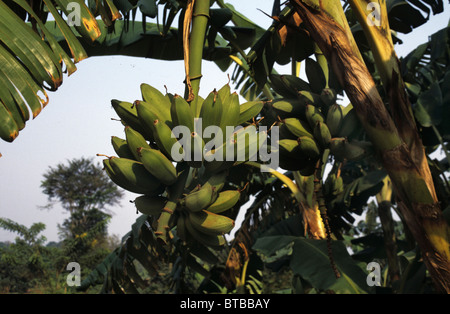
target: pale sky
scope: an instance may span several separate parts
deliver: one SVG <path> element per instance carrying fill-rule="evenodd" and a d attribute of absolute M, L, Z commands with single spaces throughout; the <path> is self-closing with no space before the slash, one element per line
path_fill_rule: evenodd
<path fill-rule="evenodd" d="M 46 196 L 41 191 L 40 184 L 44 174 L 50 167 L 74 158 L 92 157 L 100 163 L 103 157 L 96 157 L 97 153 L 108 155 L 115 155 L 110 140 L 112 135 L 124 137 L 121 123 L 110 119 L 117 117 L 110 104 L 112 98 L 131 102 L 141 97 L 139 86 L 144 82 L 165 92 L 164 84 L 171 93 L 184 94 L 184 66 L 182 61 L 172 62 L 126 57 L 112 56 L 89 58 L 77 64 L 78 70 L 70 77 L 65 76 L 63 85 L 55 92 L 49 92 L 50 102 L 37 118 L 28 122 L 25 128 L 12 144 L 0 140 L 0 151 L 3 155 L 0 159 L 0 217 L 11 219 L 28 227 L 37 222 L 46 223 L 46 229 L 42 234 L 46 236 L 48 241 L 59 241 L 56 224 L 61 224 L 68 215 L 57 203 L 51 210 L 38 209 L 48 203 Z M 445 12 L 431 17 L 431 21 L 407 36 L 399 34 L 405 43 L 396 48 L 398 55 L 402 56 L 427 40 L 428 36 L 447 25 L 449 20 L 449 4 L 445 1 Z M 134 206 L 130 201 L 139 195 L 127 192 L 119 207 L 111 208 L 113 216 L 108 229 L 110 234 L 117 234 L 120 238 L 127 233 L 137 217 Z M 232 3 L 236 9 L 266 29 L 272 21 L 258 9 L 270 14 L 273 1 L 248 0 L 244 1 L 231 0 L 226 2 Z M 233 67 L 227 72 L 220 71 L 214 64 L 204 61 L 202 70 L 203 74 L 200 93 L 203 97 L 215 88 L 219 88 L 228 82 L 227 74 L 231 75 Z M 13 241 L 17 235 L 0 229 L 0 241 Z"/>

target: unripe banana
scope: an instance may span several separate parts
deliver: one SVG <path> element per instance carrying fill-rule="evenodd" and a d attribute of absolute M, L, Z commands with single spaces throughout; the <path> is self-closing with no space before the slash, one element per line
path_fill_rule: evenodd
<path fill-rule="evenodd" d="M 140 87 L 141 89 L 142 99 L 151 106 L 160 117 L 162 119 L 166 122 L 167 121 L 171 121 L 171 115 L 170 110 L 171 106 L 170 97 L 167 97 L 164 95 L 157 89 L 147 84 L 142 83 Z"/>
<path fill-rule="evenodd" d="M 182 204 L 191 212 L 198 212 L 202 210 L 208 206 L 213 202 L 213 197 L 214 189 L 210 184 L 206 184 L 202 186 L 197 190 L 195 190 L 184 197 Z"/>
<path fill-rule="evenodd" d="M 331 134 L 326 124 L 322 122 L 318 122 L 315 127 L 314 130 L 314 136 L 317 141 L 322 148 L 327 148 L 330 142 L 331 138 Z"/>
<path fill-rule="evenodd" d="M 355 109 L 350 105 L 349 105 L 343 109 L 343 115 L 344 115 L 340 130 L 339 131 L 337 136 L 342 137 L 349 137 L 350 135 L 361 127 L 360 125 L 359 118 L 357 117 Z"/>
<path fill-rule="evenodd" d="M 221 87 L 218 92 L 218 96 L 221 98 L 222 102 L 223 105 L 228 104 L 229 100 L 229 98 L 231 95 L 231 89 L 229 84 L 228 83 Z"/>
<path fill-rule="evenodd" d="M 205 210 L 199 211 L 201 212 L 190 213 L 188 217 L 193 227 L 199 231 L 207 234 L 216 235 L 221 235 L 225 234 L 229 232 L 233 229 L 235 221 L 225 216 L 212 213 Z"/>
<path fill-rule="evenodd" d="M 329 107 L 326 118 L 326 123 L 332 136 L 337 136 L 338 133 L 341 127 L 343 119 L 343 114 L 341 106 L 337 104 L 334 104 Z"/>
<path fill-rule="evenodd" d="M 160 120 L 170 128 L 173 128 L 174 125 L 172 120 L 171 111 L 170 112 L 171 108 L 170 105 L 167 112 L 167 108 L 162 109 L 162 107 L 160 106 L 156 106 L 144 101 L 136 100 L 134 103 L 135 106 L 139 105 L 141 107 L 146 107 L 147 110 L 152 112 L 156 115 L 157 115 Z M 145 123 L 141 121 L 141 124 L 145 124 Z M 138 112 L 138 116 L 139 118 L 139 114 Z"/>
<path fill-rule="evenodd" d="M 126 141 L 129 148 L 129 149 L 133 155 L 135 160 L 140 161 L 140 155 L 137 150 L 143 147 L 144 148 L 150 148 L 149 144 L 147 142 L 143 136 L 138 132 L 126 125 L 125 129 Z"/>
<path fill-rule="evenodd" d="M 160 119 L 159 116 L 145 106 L 143 106 L 139 103 L 136 104 L 138 115 L 143 124 L 148 130 L 152 132 L 155 141 L 159 148 L 168 158 L 172 159 L 172 149 L 180 155 L 180 160 L 183 156 L 183 150 L 181 144 L 177 140 L 172 132 L 171 128 Z"/>
<path fill-rule="evenodd" d="M 241 192 L 238 190 L 226 190 L 228 191 L 223 191 L 219 193 L 217 199 L 208 207 L 205 209 L 208 211 L 216 214 L 221 213 L 231 208 L 236 205 L 240 198 Z"/>
<path fill-rule="evenodd" d="M 151 132 L 146 130 L 142 125 L 140 120 L 138 116 L 136 106 L 129 102 L 120 101 L 115 99 L 111 101 L 112 106 L 116 113 L 123 122 L 124 124 L 129 126 L 136 130 L 144 136 L 147 140 L 151 140 L 153 138 Z"/>
<path fill-rule="evenodd" d="M 346 138 L 333 138 L 330 143 L 330 151 L 335 157 L 337 159 L 341 161 L 346 160 L 357 160 L 369 154 L 372 148 L 371 143 L 362 141 L 353 141 L 349 142 Z"/>
<path fill-rule="evenodd" d="M 195 240 L 208 247 L 215 248 L 219 248 L 225 244 L 226 243 L 225 238 L 221 235 L 213 235 L 204 233 L 199 231 L 193 227 L 189 217 L 186 217 L 185 222 L 186 229 L 188 232 Z"/>
<path fill-rule="evenodd" d="M 144 194 L 145 191 L 139 188 L 140 187 L 135 187 L 130 185 L 120 176 L 113 170 L 110 163 L 110 159 L 105 159 L 101 162 L 103 162 L 104 170 L 105 170 L 107 174 L 114 183 L 124 189 L 135 193 Z M 117 157 L 113 157 L 111 158 L 115 158 Z"/>
<path fill-rule="evenodd" d="M 320 155 L 320 150 L 315 140 L 305 136 L 297 138 L 298 145 L 298 149 L 301 153 L 302 154 L 310 158 L 314 159 L 319 157 Z"/>
<path fill-rule="evenodd" d="M 237 125 L 239 125 L 251 120 L 257 116 L 260 112 L 264 106 L 264 103 L 261 101 L 251 101 L 241 104 L 240 106 L 240 113 L 239 118 L 237 122 Z"/>
<path fill-rule="evenodd" d="M 280 139 L 278 143 L 280 153 L 282 157 L 286 157 L 294 159 L 298 157 L 300 153 L 298 149 L 299 144 L 297 140 L 298 139 Z"/>
<path fill-rule="evenodd" d="M 312 138 L 314 137 L 312 133 L 314 133 L 308 124 L 308 123 L 297 118 L 287 118 L 283 120 L 283 121 L 290 132 L 296 137 L 306 136 Z"/>
<path fill-rule="evenodd" d="M 324 88 L 321 93 L 320 97 L 322 101 L 325 105 L 326 107 L 330 107 L 331 106 L 336 102 L 337 98 L 337 94 L 333 89 L 329 88 Z"/>
<path fill-rule="evenodd" d="M 194 168 L 200 168 L 203 164 L 203 160 L 205 143 L 202 137 L 196 132 L 191 132 L 190 145 L 189 150 L 190 148 L 190 157 L 188 161 L 188 155 L 187 157 L 188 152 L 189 151 L 185 150 L 185 160 L 187 160 L 188 165 Z"/>
<path fill-rule="evenodd" d="M 298 95 L 300 100 L 301 100 L 307 105 L 312 105 L 319 109 L 323 105 L 320 95 L 317 94 L 309 91 L 299 91 Z"/>
<path fill-rule="evenodd" d="M 171 106 L 171 116 L 174 126 L 186 126 L 192 133 L 194 130 L 194 115 L 188 102 L 182 97 L 178 95 L 174 95 Z"/>
<path fill-rule="evenodd" d="M 274 108 L 276 112 L 284 118 L 285 117 L 294 117 L 303 116 L 305 111 L 305 102 L 297 99 L 290 99 L 282 98 L 284 99 L 277 100 L 272 103 L 272 107 Z"/>
<path fill-rule="evenodd" d="M 130 150 L 126 140 L 115 136 L 111 136 L 111 142 L 114 149 L 114 150 L 118 156 L 123 158 L 134 159 L 135 157 Z"/>
<path fill-rule="evenodd" d="M 324 118 L 319 109 L 312 105 L 307 105 L 306 108 L 305 112 L 306 118 L 311 128 L 314 128 L 317 122 L 324 122 Z"/>
<path fill-rule="evenodd" d="M 159 216 L 165 205 L 167 201 L 167 198 L 160 196 L 155 196 L 143 195 L 138 197 L 133 201 L 137 210 L 143 214 L 154 216 Z"/>
<path fill-rule="evenodd" d="M 132 192 L 143 194 L 147 194 L 152 195 L 156 192 L 160 190 L 161 184 L 159 180 L 148 172 L 145 168 L 143 164 L 134 160 L 123 158 L 110 158 L 111 167 L 116 175 L 127 184 L 125 185 L 133 188 Z"/>
<path fill-rule="evenodd" d="M 230 126 L 234 128 L 238 124 L 239 120 L 240 112 L 239 95 L 235 92 L 227 97 L 223 102 L 223 112 L 221 120 L 220 125 L 219 125 L 222 130 L 223 135 L 225 135 L 227 126 Z"/>
<path fill-rule="evenodd" d="M 219 126 L 222 118 L 223 110 L 223 106 L 222 101 L 218 94 L 216 90 L 214 90 L 207 96 L 203 102 L 200 113 L 200 117 L 202 118 L 202 132 L 209 126 Z"/>
<path fill-rule="evenodd" d="M 154 176 L 161 181 L 164 185 L 171 185 L 175 183 L 177 179 L 177 172 L 175 167 L 169 159 L 162 153 L 158 150 L 150 148 L 146 148 L 140 147 L 137 151 L 141 161 L 146 169 Z"/>

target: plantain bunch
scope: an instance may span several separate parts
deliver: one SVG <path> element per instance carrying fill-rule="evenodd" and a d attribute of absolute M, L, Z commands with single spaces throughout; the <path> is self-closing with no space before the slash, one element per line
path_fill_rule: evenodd
<path fill-rule="evenodd" d="M 137 211 L 155 218 L 153 228 L 156 236 L 165 241 L 174 234 L 187 243 L 200 243 L 206 246 L 215 248 L 225 244 L 224 235 L 230 232 L 234 226 L 234 220 L 226 215 L 226 211 L 234 207 L 240 199 L 242 190 L 235 186 L 226 186 L 228 169 L 249 159 L 256 153 L 249 148 L 253 145 L 263 143 L 267 132 L 245 141 L 246 145 L 237 145 L 244 137 L 245 131 L 252 126 L 256 130 L 257 124 L 253 121 L 265 104 L 260 101 L 247 102 L 241 105 L 237 93 L 231 93 L 228 83 L 217 91 L 213 91 L 204 99 L 197 97 L 194 106 L 179 95 L 161 92 L 148 84 L 141 84 L 142 100 L 138 100 L 133 103 L 122 101 L 112 100 L 112 106 L 124 126 L 124 139 L 113 135 L 111 140 L 116 156 L 103 159 L 104 168 L 111 180 L 121 187 L 133 193 L 141 194 L 134 201 Z M 242 126 L 226 136 L 205 136 L 209 126 L 217 126 L 226 134 L 226 128 Z M 225 154 L 229 147 L 234 148 L 232 158 L 216 158 Z M 182 127 L 189 132 L 182 133 L 176 132 L 176 127 Z M 244 159 L 235 159 L 239 153 Z"/>
<path fill-rule="evenodd" d="M 272 116 L 278 117 L 276 123 L 279 127 L 279 149 L 280 167 L 286 170 L 298 171 L 305 176 L 312 175 L 318 160 L 322 157 L 324 150 L 329 150 L 336 160 L 340 161 L 349 160 L 358 160 L 371 153 L 371 143 L 360 139 L 362 129 L 354 108 L 350 105 L 344 106 L 337 103 L 337 94 L 334 89 L 329 87 L 327 80 L 323 79 L 326 73 L 319 63 L 308 59 L 310 84 L 298 77 L 290 75 L 273 75 L 271 79 L 272 87 L 282 97 L 272 101 L 271 106 Z"/>

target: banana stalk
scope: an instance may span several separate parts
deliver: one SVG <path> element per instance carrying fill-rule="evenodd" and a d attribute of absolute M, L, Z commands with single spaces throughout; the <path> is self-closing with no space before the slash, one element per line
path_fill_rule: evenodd
<path fill-rule="evenodd" d="M 355 41 L 349 29 L 340 1 L 334 0 L 325 2 L 309 0 L 291 0 L 305 27 L 326 57 L 346 92 L 356 111 L 357 115 L 367 134 L 377 151 L 381 161 L 392 181 L 399 201 L 399 207 L 409 228 L 413 234 L 423 254 L 423 258 L 438 291 L 450 293 L 450 253 L 448 227 L 437 199 L 428 167 L 423 160 L 417 163 L 408 145 L 403 138 L 407 126 L 397 129 L 396 124 L 386 108 L 380 95 L 376 89 L 376 85 L 361 57 L 359 50 L 355 46 Z M 392 91 L 397 90 L 398 78 L 392 81 Z M 414 135 L 414 129 L 410 129 L 408 135 Z"/>
<path fill-rule="evenodd" d="M 186 84 L 185 97 L 190 103 L 196 118 L 197 116 L 198 118 L 199 108 L 197 108 L 198 94 L 200 84 L 200 80 L 202 76 L 201 69 L 205 35 L 209 18 L 210 18 L 209 14 L 210 0 L 189 0 L 187 6 L 184 23 L 183 32 L 184 59 L 186 72 Z M 192 30 L 190 28 L 192 22 Z"/>

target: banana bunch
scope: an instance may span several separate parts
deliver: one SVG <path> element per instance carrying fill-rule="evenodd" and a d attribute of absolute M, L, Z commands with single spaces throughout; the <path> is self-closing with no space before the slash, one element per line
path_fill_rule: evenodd
<path fill-rule="evenodd" d="M 321 80 L 317 79 L 318 74 L 326 74 L 328 69 L 321 69 L 321 65 L 309 61 L 309 75 L 312 83 L 308 83 L 300 78 L 290 75 L 275 75 L 270 78 L 273 89 L 283 97 L 276 99 L 271 103 L 271 109 L 274 115 L 278 116 L 278 122 L 280 139 L 278 144 L 280 157 L 280 167 L 286 170 L 294 170 L 299 171 L 306 176 L 311 175 L 315 169 L 315 165 L 325 150 L 329 149 L 332 155 L 338 160 L 356 160 L 364 157 L 371 153 L 371 146 L 369 142 L 357 140 L 362 128 L 352 105 L 345 106 L 337 104 L 337 93 L 328 86 L 328 81 L 323 76 Z"/>
<path fill-rule="evenodd" d="M 112 136 L 111 143 L 117 156 L 109 157 L 103 160 L 104 168 L 111 180 L 124 189 L 140 195 L 133 201 L 137 212 L 154 217 L 155 234 L 164 238 L 174 230 L 179 238 L 189 243 L 196 242 L 211 247 L 217 247 L 225 244 L 224 234 L 229 233 L 234 226 L 234 220 L 222 214 L 237 205 L 241 194 L 240 190 L 222 190 L 225 186 L 228 168 L 254 157 L 267 138 L 267 132 L 257 132 L 257 124 L 254 120 L 265 104 L 260 101 L 247 102 L 241 105 L 237 94 L 231 92 L 228 84 L 210 93 L 203 99 L 199 97 L 196 110 L 181 96 L 168 93 L 164 94 L 148 84 L 141 84 L 142 99 L 131 102 L 112 100 L 112 106 L 124 126 L 124 137 Z"/>
<path fill-rule="evenodd" d="M 235 206 L 239 202 L 241 190 L 226 190 L 222 191 L 225 172 L 221 172 L 212 176 L 209 180 L 202 185 L 198 185 L 183 197 L 180 201 L 180 208 L 179 217 L 177 221 L 177 235 L 183 240 L 189 242 L 189 239 L 196 241 L 206 246 L 214 248 L 222 246 L 225 242 L 224 234 L 230 233 L 234 226 L 234 220 L 221 214 Z"/>

